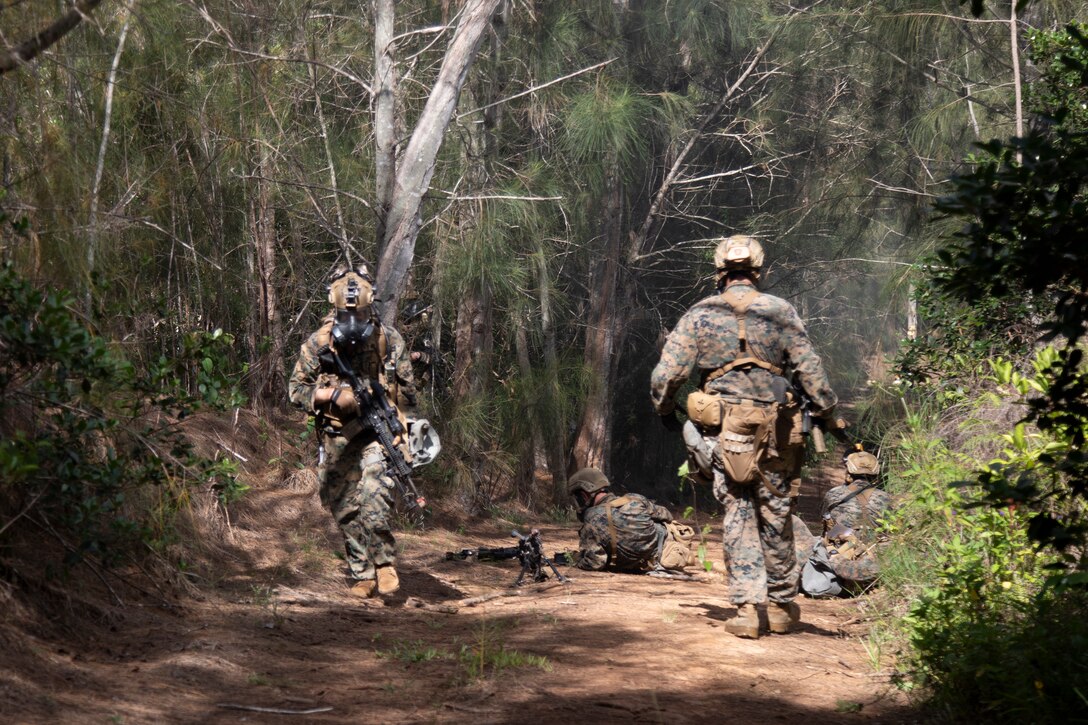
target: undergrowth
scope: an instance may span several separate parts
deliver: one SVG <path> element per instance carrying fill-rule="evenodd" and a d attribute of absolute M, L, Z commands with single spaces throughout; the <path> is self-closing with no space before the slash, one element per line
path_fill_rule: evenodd
<path fill-rule="evenodd" d="M 884 448 L 891 453 L 888 489 L 897 496 L 898 505 L 885 521 L 891 543 L 881 552 L 882 590 L 873 600 L 883 614 L 868 643 L 873 659 L 894 658 L 899 686 L 917 693 L 940 719 L 998 722 L 1069 722 L 1088 711 L 1088 667 L 1080 656 L 1088 639 L 1088 597 L 1060 577 L 1059 555 L 1028 536 L 1034 511 L 1013 502 L 995 506 L 980 477 L 1038 468 L 1051 452 L 1065 445 L 1060 437 L 1019 423 L 1008 432 L 1004 413 L 1018 410 L 1020 389 L 1009 384 L 1017 379 L 1006 366 L 995 363 L 994 374 L 974 379 L 971 394 L 950 407 L 915 400 L 901 429 L 892 433 Z"/>
<path fill-rule="evenodd" d="M 179 421 L 200 407 L 231 405 L 241 401 L 237 378 L 222 366 L 233 341 L 220 331 L 189 333 L 182 351 L 154 362 L 149 370 L 139 370 L 109 341 L 95 334 L 76 313 L 74 299 L 63 290 L 42 290 L 21 277 L 10 264 L 0 267 L 0 545 L 9 551 L 15 539 L 49 542 L 64 552 L 59 562 L 38 557 L 48 572 L 91 560 L 108 565 L 137 550 L 163 550 L 174 538 L 173 524 L 176 513 L 187 505 L 194 487 L 206 486 L 224 506 L 244 493 L 233 462 L 212 460 L 196 455 L 179 428 Z"/>

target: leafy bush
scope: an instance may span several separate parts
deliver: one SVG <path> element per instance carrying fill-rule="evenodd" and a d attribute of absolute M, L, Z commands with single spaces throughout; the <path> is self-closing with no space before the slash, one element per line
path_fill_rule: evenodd
<path fill-rule="evenodd" d="M 1034 375 L 1019 374 L 1007 360 L 992 361 L 993 375 L 968 382 L 968 403 L 940 409 L 915 403 L 917 411 L 907 416 L 906 427 L 884 447 L 895 452 L 888 485 L 900 503 L 884 524 L 892 540 L 881 556 L 884 602 L 893 602 L 888 622 L 904 645 L 898 665 L 904 686 L 920 688 L 928 703 L 952 720 L 1064 722 L 1077 713 L 1088 713 L 1088 668 L 1081 661 L 1081 651 L 1088 636 L 1084 591 L 1070 586 L 1073 576 L 1055 574 L 1062 557 L 1030 536 L 1037 509 L 1007 498 L 998 505 L 994 486 L 983 487 L 969 480 L 976 470 L 1017 480 L 1018 472 L 1047 470 L 1048 460 L 1068 448 L 1068 442 L 1022 422 L 1009 432 L 1001 433 L 1003 418 L 1018 417 L 1019 397 L 1046 384 L 1045 373 L 1057 352 L 1046 348 L 1037 355 Z M 1062 485 L 1060 476 L 1050 476 L 1054 486 Z"/>
<path fill-rule="evenodd" d="M 62 291 L 42 291 L 23 279 L 10 264 L 0 267 L 0 465 L 0 501 L 12 516 L 0 528 L 7 537 L 28 524 L 65 549 L 64 565 L 72 565 L 89 556 L 110 564 L 139 543 L 161 545 L 169 538 L 172 515 L 182 504 L 191 485 L 212 483 L 224 502 L 241 494 L 232 469 L 195 456 L 177 428 L 177 422 L 200 404 L 237 398 L 218 394 L 236 384 L 230 379 L 215 376 L 214 351 L 222 335 L 196 336 L 184 355 L 161 365 L 144 377 L 105 340 L 91 333 L 74 312 L 72 298 Z M 166 369 L 183 370 L 191 366 L 203 371 L 202 399 L 187 395 L 178 377 L 163 373 Z"/>

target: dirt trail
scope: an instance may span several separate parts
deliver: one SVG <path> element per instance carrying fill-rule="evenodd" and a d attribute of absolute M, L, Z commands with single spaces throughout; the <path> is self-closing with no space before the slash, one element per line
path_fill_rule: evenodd
<path fill-rule="evenodd" d="M 485 542 L 505 546 L 498 524 L 489 523 L 460 534 L 443 530 L 403 534 L 403 592 L 391 601 L 359 602 L 346 596 L 332 556 L 309 578 L 267 570 L 222 581 L 203 601 L 190 601 L 173 612 L 129 607 L 123 620 L 78 642 L 37 641 L 33 669 L 21 675 L 8 668 L 2 700 L 6 723 L 144 723 L 555 722 L 573 718 L 588 722 L 748 723 L 803 720 L 808 723 L 907 722 L 913 719 L 907 704 L 872 667 L 857 636 L 864 632 L 858 601 L 806 601 L 801 632 L 746 642 L 723 633 L 721 622 L 732 613 L 717 574 L 691 582 L 573 571 L 571 584 L 542 583 L 469 607 L 457 603 L 483 594 L 507 593 L 516 573 L 514 562 L 479 564 L 443 560 L 443 551 Z M 547 545 L 561 548 L 576 543 L 573 527 L 543 527 Z M 228 706 L 285 710 L 304 714 L 280 714 Z"/>
<path fill-rule="evenodd" d="M 194 588 L 157 594 L 164 585 L 134 576 L 144 595 L 111 578 L 127 606 L 110 606 L 104 590 L 96 596 L 75 586 L 12 596 L 12 587 L 0 580 L 0 606 L 8 609 L 0 623 L 0 723 L 441 723 L 584 722 L 753 723 L 803 721 L 807 723 L 910 722 L 920 719 L 884 674 L 874 671 L 860 638 L 867 630 L 864 600 L 802 601 L 804 624 L 798 633 L 746 641 L 725 634 L 721 623 L 732 614 L 719 572 L 700 573 L 697 582 L 573 571 L 569 585 L 547 582 L 512 590 L 516 562 L 478 563 L 445 560 L 444 553 L 464 547 L 510 545 L 515 522 L 492 519 L 398 533 L 403 590 L 391 600 L 361 601 L 347 596 L 337 532 L 318 503 L 312 472 L 270 473 L 233 510 L 229 528 L 219 515 L 203 515 L 206 565 L 193 568 Z M 540 526 L 548 552 L 576 546 L 576 524 Z M 242 446 L 255 435 L 235 437 L 231 447 L 258 461 L 262 454 Z M 711 559 L 721 559 L 718 528 L 707 535 Z"/>

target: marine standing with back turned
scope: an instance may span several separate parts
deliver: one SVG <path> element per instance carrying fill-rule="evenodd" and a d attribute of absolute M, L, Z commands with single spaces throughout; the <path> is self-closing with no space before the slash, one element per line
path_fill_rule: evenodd
<path fill-rule="evenodd" d="M 353 595 L 364 597 L 391 594 L 399 589 L 399 578 L 395 568 L 396 553 L 391 521 L 395 483 L 387 473 L 385 454 L 374 430 L 360 424 L 359 410 L 350 385 L 337 364 L 336 355 L 356 376 L 380 383 L 392 404 L 415 406 L 415 392 L 410 361 L 402 338 L 393 327 L 383 324 L 373 307 L 373 281 L 364 267 L 355 270 L 339 269 L 333 274 L 328 289 L 333 310 L 301 346 L 300 354 L 289 381 L 289 397 L 292 403 L 314 417 L 320 444 L 318 476 L 322 503 L 330 509 L 344 537 Z M 396 442 L 409 464 L 412 456 L 402 436 Z"/>
<path fill-rule="evenodd" d="M 689 395 L 687 409 L 711 464 L 715 497 L 724 505 L 723 539 L 729 599 L 737 606 L 737 615 L 726 623 L 726 630 L 739 637 L 758 638 L 760 629 L 757 605 L 767 604 L 767 624 L 772 633 L 787 633 L 800 619 L 797 597 L 800 568 L 795 552 L 791 516 L 794 499 L 790 488 L 800 454 L 794 415 L 780 417 L 780 406 L 787 405 L 788 378 L 793 376 L 811 400 L 814 414 L 832 421 L 837 400 L 821 363 L 794 308 L 786 301 L 756 289 L 765 256 L 760 243 L 750 236 L 733 236 L 720 240 L 715 251 L 717 293 L 698 302 L 682 317 L 668 337 L 651 380 L 651 402 L 667 427 L 678 430 L 674 396 L 694 371 L 699 370 L 699 390 Z"/>

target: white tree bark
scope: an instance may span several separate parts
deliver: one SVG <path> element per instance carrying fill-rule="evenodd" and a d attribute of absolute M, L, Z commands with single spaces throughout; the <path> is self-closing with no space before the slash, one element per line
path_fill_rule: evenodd
<path fill-rule="evenodd" d="M 99 195 L 105 164 L 105 157 L 109 141 L 112 116 L 113 91 L 116 85 L 116 79 L 131 20 L 131 8 L 127 7 L 124 11 L 124 20 L 108 78 L 105 97 L 103 128 L 98 154 L 95 175 L 92 186 L 89 213 L 89 230 L 86 253 L 86 270 L 88 276 L 86 294 L 86 309 L 90 313 L 91 291 L 91 277 L 95 268 L 98 238 L 98 218 Z"/>
<path fill-rule="evenodd" d="M 502 0 L 469 0 L 447 52 L 434 87 L 422 112 L 397 170 L 393 196 L 386 222 L 386 229 L 377 280 L 377 297 L 383 302 L 383 318 L 388 322 L 394 321 L 414 255 L 414 249 L 420 226 L 420 208 L 434 171 L 435 161 L 462 87 L 491 18 Z"/>
<path fill-rule="evenodd" d="M 374 0 L 374 53 L 375 57 L 373 87 L 375 150 L 375 209 L 377 216 L 376 232 L 378 257 L 382 257 L 385 241 L 386 220 L 392 202 L 396 173 L 395 143 L 396 139 L 396 80 L 394 37 L 394 0 Z"/>

